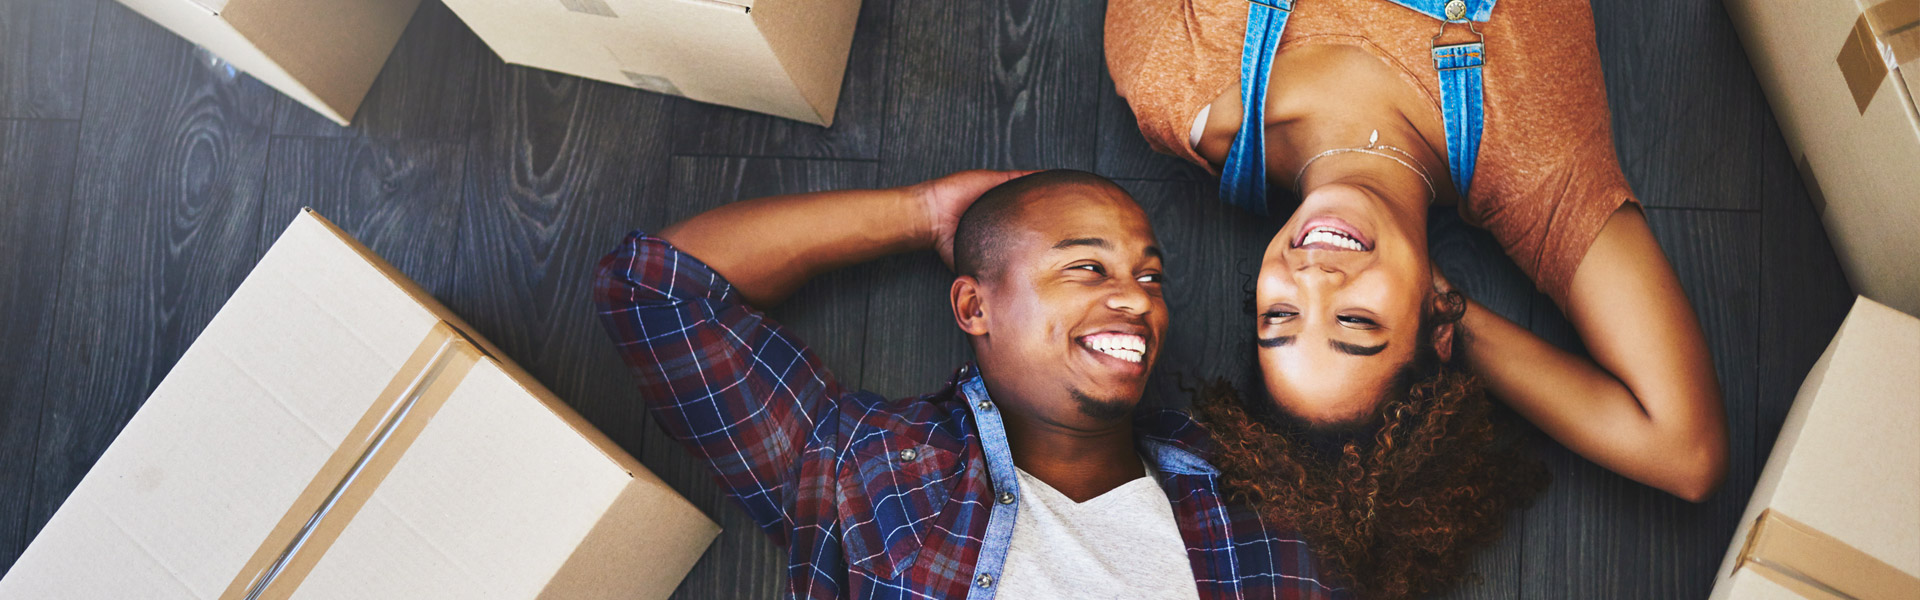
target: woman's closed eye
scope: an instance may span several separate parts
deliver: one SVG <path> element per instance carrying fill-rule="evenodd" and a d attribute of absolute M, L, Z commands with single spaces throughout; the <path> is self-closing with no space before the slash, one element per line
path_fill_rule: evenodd
<path fill-rule="evenodd" d="M 1377 322 L 1365 317 L 1353 315 L 1341 315 L 1336 318 L 1343 324 L 1353 328 L 1362 329 L 1371 329 L 1379 327 Z"/>

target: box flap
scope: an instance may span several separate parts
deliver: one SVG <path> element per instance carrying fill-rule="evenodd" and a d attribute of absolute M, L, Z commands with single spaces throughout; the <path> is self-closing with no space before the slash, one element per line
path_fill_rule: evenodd
<path fill-rule="evenodd" d="M 92 468 L 0 585 L 0 596 L 27 598 L 64 597 L 126 597 L 166 580 L 178 584 L 178 596 L 159 593 L 152 597 L 213 598 L 220 594 L 438 319 L 390 284 L 313 218 L 297 220 L 261 260 Z M 123 571 L 130 549 L 139 548 L 165 577 L 131 582 L 98 575 Z"/>
<path fill-rule="evenodd" d="M 1913 394 L 1920 386 L 1920 320 L 1863 297 L 1858 299 L 1832 342 L 1806 378 L 1785 421 L 1720 570 L 1719 582 L 1731 578 L 1756 523 L 1764 512 L 1775 511 L 1884 562 L 1907 575 L 1920 574 L 1920 435 L 1920 402 Z"/>
<path fill-rule="evenodd" d="M 304 492 L 326 483 L 322 468 L 360 425 L 431 331 L 448 325 L 428 295 L 312 212 L 304 210 L 276 242 L 0 583 L 0 598 L 84 597 L 215 598 L 247 567 Z M 673 520 L 679 528 L 713 524 L 510 363 L 482 357 L 457 383 L 390 466 L 390 471 L 299 584 L 302 597 L 465 598 L 498 595 L 532 597 L 569 561 L 585 555 L 604 564 L 682 552 L 695 561 L 710 537 L 645 533 L 648 555 L 606 543 L 578 550 L 615 508 Z M 658 488 L 644 508 L 622 503 L 637 484 Z M 671 591 L 678 580 L 651 583 Z"/>
<path fill-rule="evenodd" d="M 482 360 L 448 398 L 357 517 L 347 527 L 301 588 L 302 596 L 325 598 L 372 598 L 459 599 L 483 597 L 531 598 L 538 594 L 634 478 L 527 395 L 494 362 Z M 695 560 L 703 548 L 661 543 L 663 552 L 689 553 Z M 696 522 L 706 519 L 696 511 L 672 516 Z M 659 538 L 640 531 L 637 542 L 655 543 Z"/>
<path fill-rule="evenodd" d="M 1909 574 L 1920 574 L 1920 434 L 1920 398 L 1914 396 L 1920 385 L 1920 321 L 1864 297 L 1858 300 L 1835 338 L 1835 351 L 1815 389 L 1796 400 L 1795 411 L 1803 401 L 1808 408 L 1788 455 L 1769 507 L 1880 559 Z"/>

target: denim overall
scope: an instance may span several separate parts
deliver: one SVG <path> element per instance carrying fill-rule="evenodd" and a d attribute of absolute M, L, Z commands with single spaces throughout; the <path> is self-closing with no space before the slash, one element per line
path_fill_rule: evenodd
<path fill-rule="evenodd" d="M 1241 66 L 1240 91 L 1243 110 L 1243 122 L 1231 145 L 1222 171 L 1220 194 L 1225 202 L 1262 216 L 1268 216 L 1264 109 L 1272 60 L 1296 0 L 1250 0 Z M 1485 62 L 1484 41 L 1440 46 L 1436 33 L 1432 54 L 1438 72 L 1450 175 L 1461 198 L 1465 199 L 1473 174 L 1483 129 L 1484 113 L 1482 68 Z M 1488 21 L 1496 0 L 1391 0 L 1398 4 L 1439 20 L 1442 34 L 1448 25 L 1482 23 Z"/>

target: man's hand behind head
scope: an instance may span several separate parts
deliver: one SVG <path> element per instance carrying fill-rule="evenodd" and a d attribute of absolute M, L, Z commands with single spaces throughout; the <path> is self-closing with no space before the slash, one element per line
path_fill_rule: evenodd
<path fill-rule="evenodd" d="M 930 243 L 949 268 L 953 267 L 953 242 L 954 232 L 959 220 L 969 206 L 985 192 L 1007 181 L 1036 172 L 1030 171 L 966 170 L 916 184 L 909 188 L 921 202 L 927 215 L 928 230 L 926 234 Z"/>

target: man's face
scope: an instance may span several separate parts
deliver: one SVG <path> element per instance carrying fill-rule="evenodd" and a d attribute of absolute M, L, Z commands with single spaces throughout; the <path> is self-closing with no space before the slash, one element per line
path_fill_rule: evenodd
<path fill-rule="evenodd" d="M 988 317 L 986 335 L 975 345 L 996 397 L 1014 396 L 1020 405 L 1007 408 L 1067 429 L 1093 430 L 1126 420 L 1141 398 L 1169 319 L 1162 291 L 1162 257 L 1150 225 L 1140 208 L 1119 189 L 1077 185 L 1033 191 L 1023 204 L 996 259 L 999 266 L 981 282 L 982 303 Z"/>

